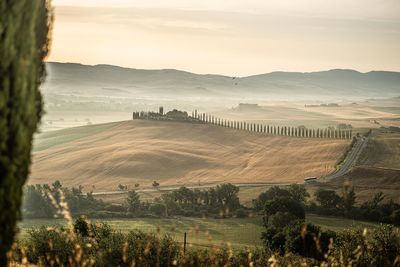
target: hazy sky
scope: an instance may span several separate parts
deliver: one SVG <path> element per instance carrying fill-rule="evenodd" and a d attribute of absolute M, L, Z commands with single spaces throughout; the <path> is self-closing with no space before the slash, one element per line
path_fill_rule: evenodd
<path fill-rule="evenodd" d="M 86 64 L 97 64 L 104 63 L 136 68 L 156 69 L 165 68 L 172 68 L 201 73 L 216 73 L 239 76 L 269 72 L 278 70 L 291 71 L 310 71 L 337 68 L 352 68 L 360 71 L 381 70 L 389 70 L 400 71 L 400 0 L 192 0 L 53 0 L 56 15 L 51 56 L 49 61 L 78 62 Z"/>

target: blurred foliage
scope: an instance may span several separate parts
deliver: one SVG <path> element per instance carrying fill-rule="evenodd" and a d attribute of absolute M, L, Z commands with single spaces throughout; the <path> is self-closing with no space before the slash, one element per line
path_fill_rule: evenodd
<path fill-rule="evenodd" d="M 12 252 L 13 263 L 27 263 L 39 266 L 222 266 L 352 266 L 397 266 L 400 262 L 400 237 L 398 229 L 391 226 L 381 226 L 370 231 L 364 229 L 348 230 L 340 232 L 324 232 L 318 227 L 298 221 L 293 221 L 282 233 L 281 240 L 274 240 L 285 244 L 282 252 L 266 247 L 265 249 L 252 247 L 244 248 L 233 248 L 229 244 L 207 248 L 189 246 L 184 253 L 183 245 L 167 235 L 162 235 L 158 233 L 150 234 L 135 230 L 125 233 L 113 230 L 109 225 L 102 223 L 92 223 L 81 216 L 72 224 L 72 228 L 66 228 L 59 226 L 38 228 L 30 231 L 26 239 L 21 240 Z"/>
<path fill-rule="evenodd" d="M 1 0 L 0 5 L 0 212 L 0 266 L 4 266 L 6 262 L 6 253 L 10 248 L 14 238 L 16 222 L 20 217 L 20 209 L 23 186 L 27 178 L 29 171 L 32 138 L 42 115 L 42 98 L 38 89 L 45 76 L 45 67 L 43 61 L 49 51 L 49 35 L 52 18 L 50 7 L 48 2 L 44 0 Z"/>

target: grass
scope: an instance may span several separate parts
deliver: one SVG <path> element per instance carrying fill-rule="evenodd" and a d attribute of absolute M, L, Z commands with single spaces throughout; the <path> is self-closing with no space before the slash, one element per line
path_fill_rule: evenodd
<path fill-rule="evenodd" d="M 336 231 L 340 231 L 345 229 L 358 228 L 373 228 L 378 226 L 379 224 L 378 223 L 362 221 L 355 220 L 335 217 L 328 217 L 308 214 L 307 217 L 307 221 L 311 222 L 316 225 L 320 226 L 323 229 Z"/>
<path fill-rule="evenodd" d="M 394 169 L 400 170 L 400 133 L 381 132 L 370 140 L 362 154 L 360 155 L 359 164 L 374 167 Z"/>
<path fill-rule="evenodd" d="M 40 151 L 45 150 L 52 147 L 63 144 L 98 133 L 108 129 L 115 125 L 111 123 L 105 123 L 107 124 L 102 124 L 76 127 L 64 129 L 62 130 L 47 132 L 37 134 L 34 139 L 33 151 L 36 152 Z"/>
<path fill-rule="evenodd" d="M 91 220 L 93 221 L 105 222 L 115 229 L 124 232 L 137 229 L 145 232 L 156 233 L 161 235 L 165 234 L 169 234 L 179 242 L 183 242 L 184 232 L 187 232 L 187 240 L 189 246 L 199 246 L 206 247 L 219 246 L 229 242 L 233 247 L 244 246 L 258 246 L 262 245 L 260 238 L 263 229 L 262 220 L 259 216 L 254 218 L 216 219 L 186 218 L 149 218 L 127 219 L 115 219 Z M 62 225 L 66 225 L 65 221 L 60 219 L 33 219 L 24 221 L 19 224 L 21 238 L 26 236 L 28 229 L 35 228 L 42 226 L 50 226 L 58 224 Z"/>
<path fill-rule="evenodd" d="M 187 240 L 189 246 L 211 247 L 218 246 L 229 243 L 232 247 L 247 247 L 262 246 L 261 234 L 264 230 L 262 219 L 261 217 L 220 219 L 213 219 L 189 218 L 186 217 L 182 218 L 148 218 L 126 219 L 115 219 L 93 220 L 92 221 L 106 222 L 112 227 L 122 232 L 126 232 L 137 229 L 146 232 L 161 234 L 170 234 L 177 242 L 183 242 L 184 232 L 187 232 Z M 360 227 L 363 228 L 373 228 L 379 224 L 369 222 L 357 221 L 349 219 L 311 215 L 307 215 L 307 221 L 315 224 L 323 228 L 338 231 L 348 228 Z M 66 225 L 65 221 L 60 219 L 32 219 L 23 221 L 19 224 L 20 232 L 20 237 L 23 238 L 27 235 L 27 231 L 32 228 L 37 228 L 41 226 L 52 226 L 56 224 Z"/>

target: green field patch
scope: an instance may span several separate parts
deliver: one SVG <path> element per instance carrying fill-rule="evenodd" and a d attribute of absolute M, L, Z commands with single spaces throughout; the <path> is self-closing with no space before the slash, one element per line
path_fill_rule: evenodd
<path fill-rule="evenodd" d="M 100 124 L 87 126 L 83 126 L 71 128 L 64 129 L 55 131 L 40 133 L 34 136 L 33 152 L 36 152 L 48 149 L 49 148 L 66 143 L 82 138 L 87 137 L 111 128 L 115 126 L 115 123 L 106 123 L 104 124 Z"/>
<path fill-rule="evenodd" d="M 154 233 L 161 236 L 165 234 L 169 234 L 178 242 L 183 242 L 184 233 L 187 232 L 187 241 L 189 246 L 209 247 L 229 244 L 234 247 L 247 247 L 262 246 L 261 234 L 264 230 L 263 222 L 261 217 L 245 218 L 213 219 L 189 218 L 185 217 L 183 218 L 148 218 L 126 219 L 116 219 L 90 220 L 93 222 L 103 222 L 108 224 L 117 231 L 126 232 L 134 230 L 140 230 L 149 233 Z M 323 228 L 338 231 L 345 229 L 356 228 L 373 228 L 379 225 L 375 223 L 332 217 L 326 217 L 314 215 L 307 215 L 307 221 L 315 224 Z M 43 225 L 48 227 L 56 225 L 60 225 L 67 226 L 65 220 L 57 219 L 32 219 L 19 222 L 20 238 L 25 238 L 29 230 L 37 228 Z"/>

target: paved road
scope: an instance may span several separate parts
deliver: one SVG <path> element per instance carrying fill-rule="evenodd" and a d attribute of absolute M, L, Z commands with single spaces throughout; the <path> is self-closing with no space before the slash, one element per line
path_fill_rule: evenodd
<path fill-rule="evenodd" d="M 283 186 L 291 184 L 289 183 L 242 183 L 240 184 L 233 184 L 236 186 L 241 188 L 250 187 L 271 186 Z M 135 189 L 136 192 L 159 192 L 176 190 L 185 185 L 181 185 L 183 186 L 175 186 L 165 187 L 153 188 Z M 93 195 L 112 195 L 125 194 L 129 191 L 107 191 L 103 192 L 93 192 Z M 214 187 L 218 185 L 219 184 L 208 184 L 208 185 L 186 186 L 184 186 L 190 189 L 202 189 Z"/>
<path fill-rule="evenodd" d="M 360 137 L 358 141 L 356 143 L 353 148 L 349 153 L 342 164 L 341 165 L 338 170 L 337 170 L 333 173 L 323 178 L 323 180 L 327 181 L 338 178 L 346 174 L 353 166 L 361 153 L 366 146 L 368 142 L 370 137 Z"/>

